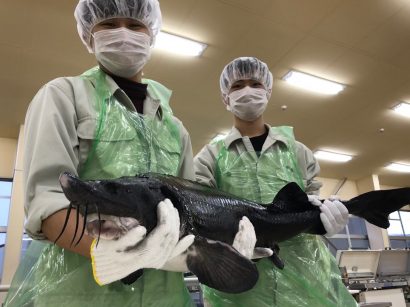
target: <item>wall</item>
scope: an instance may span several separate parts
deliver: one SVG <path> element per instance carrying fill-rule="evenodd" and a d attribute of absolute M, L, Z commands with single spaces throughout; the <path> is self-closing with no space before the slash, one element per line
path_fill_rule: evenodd
<path fill-rule="evenodd" d="M 380 188 L 381 190 L 394 189 L 401 188 L 399 187 L 393 186 L 381 185 L 380 184 Z"/>
<path fill-rule="evenodd" d="M 13 178 L 14 169 L 17 147 L 17 139 L 0 138 L 0 178 Z"/>
<path fill-rule="evenodd" d="M 321 182 L 322 182 L 323 185 L 320 191 L 320 197 L 323 198 L 328 198 L 329 196 L 334 194 L 336 190 L 339 186 L 342 181 L 341 179 L 335 179 L 329 178 L 317 177 L 316 179 Z M 350 199 L 358 195 L 359 194 L 357 186 L 355 181 L 351 181 L 347 180 L 337 194 L 341 199 Z"/>

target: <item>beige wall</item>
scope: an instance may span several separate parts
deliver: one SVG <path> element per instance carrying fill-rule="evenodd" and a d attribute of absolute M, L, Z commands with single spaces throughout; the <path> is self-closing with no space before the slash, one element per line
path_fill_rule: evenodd
<path fill-rule="evenodd" d="M 321 177 L 319 177 L 315 178 L 319 181 L 321 181 L 323 185 L 320 191 L 320 197 L 323 198 L 327 198 L 331 195 L 333 195 L 342 180 L 340 179 L 325 178 Z M 354 197 L 358 195 L 359 194 L 357 186 L 355 181 L 351 181 L 347 180 L 342 187 L 338 193 L 338 196 L 342 199 L 349 199 Z"/>
<path fill-rule="evenodd" d="M 401 188 L 399 187 L 393 186 L 381 185 L 380 184 L 380 188 L 381 190 L 394 189 Z"/>
<path fill-rule="evenodd" d="M 17 148 L 17 140 L 15 139 L 0 138 L 0 177 L 3 178 L 11 178 L 13 177 L 15 161 L 16 154 Z"/>

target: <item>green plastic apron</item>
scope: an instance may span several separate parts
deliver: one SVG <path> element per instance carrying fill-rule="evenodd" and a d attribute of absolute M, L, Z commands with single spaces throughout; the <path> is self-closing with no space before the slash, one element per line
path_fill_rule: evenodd
<path fill-rule="evenodd" d="M 101 287 L 97 285 L 93 278 L 91 263 L 89 259 L 62 249 L 57 246 L 33 241 L 27 254 L 28 262 L 34 263 L 34 266 L 21 265 L 16 275 L 6 302 L 6 306 L 39 306 L 43 307 L 60 306 L 126 306 L 141 307 L 154 306 L 158 307 L 193 306 L 190 297 L 183 280 L 183 274 L 150 269 L 144 270 L 143 276 L 130 286 L 117 282 Z M 140 173 L 149 172 L 177 175 L 181 157 L 181 146 L 179 128 L 174 124 L 168 102 L 172 92 L 154 81 L 144 80 L 148 85 L 148 93 L 161 101 L 161 119 L 156 116 L 148 116 L 129 111 L 109 92 L 104 73 L 98 68 L 87 72 L 82 76 L 93 83 L 96 89 L 96 101 L 95 105 L 98 121 L 94 141 L 86 162 L 80 170 L 80 177 L 84 179 L 106 179 L 124 176 L 133 176 Z M 38 261 L 33 261 L 39 253 Z"/>
<path fill-rule="evenodd" d="M 261 259 L 257 264 L 260 277 L 254 288 L 246 292 L 234 295 L 223 293 L 207 287 L 203 287 L 205 301 L 212 307 L 229 306 L 248 307 L 252 306 L 305 307 L 318 307 L 322 306 L 331 307 L 338 306 L 342 307 L 358 306 L 341 281 L 339 270 L 333 257 L 318 236 L 303 234 L 281 243 L 279 255 L 285 262 L 285 268 L 281 270 L 276 268 L 269 259 Z M 254 152 L 245 152 L 239 155 L 230 151 L 226 148 L 223 140 L 218 140 L 217 145 L 220 149 L 216 163 L 216 181 L 219 189 L 264 204 L 271 203 L 274 197 L 281 188 L 289 182 L 295 182 L 303 189 L 303 182 L 295 152 L 296 146 L 292 127 L 274 127 L 272 132 L 284 136 L 287 140 L 286 144 L 281 142 L 271 150 L 264 151 L 259 156 Z"/>

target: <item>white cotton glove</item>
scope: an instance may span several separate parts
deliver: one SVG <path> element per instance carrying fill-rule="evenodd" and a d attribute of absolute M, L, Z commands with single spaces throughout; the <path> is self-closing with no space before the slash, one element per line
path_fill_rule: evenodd
<path fill-rule="evenodd" d="M 267 248 L 255 247 L 257 240 L 255 231 L 253 226 L 249 219 L 245 215 L 239 223 L 239 229 L 234 239 L 232 246 L 240 253 L 245 257 L 249 259 L 257 259 L 266 257 L 270 257 L 273 253 L 272 249 Z"/>
<path fill-rule="evenodd" d="M 195 237 L 194 235 L 187 235 L 178 242 L 167 262 L 160 268 L 161 270 L 177 272 L 185 272 L 189 271 L 186 260 L 188 255 L 187 251 L 189 247 L 193 244 Z"/>
<path fill-rule="evenodd" d="M 125 235 L 117 240 L 108 240 L 100 239 L 97 246 L 95 239 L 91 247 L 91 255 L 94 278 L 99 285 L 104 285 L 119 280 L 140 269 L 145 268 L 161 268 L 167 261 L 173 253 L 178 244 L 180 223 L 178 211 L 174 207 L 171 201 L 167 199 L 158 204 L 157 211 L 157 225 L 145 238 L 146 232 L 145 227 L 140 226 L 131 230 Z M 184 238 L 177 251 L 187 249 L 192 242 L 191 240 Z"/>
<path fill-rule="evenodd" d="M 330 236 L 334 235 L 338 233 L 347 225 L 349 217 L 349 213 L 347 209 L 339 200 L 338 196 L 332 196 L 328 199 L 327 199 L 322 203 L 317 195 L 308 195 L 308 199 L 314 206 L 318 206 L 321 211 L 320 218 L 326 231 L 326 235 Z"/>

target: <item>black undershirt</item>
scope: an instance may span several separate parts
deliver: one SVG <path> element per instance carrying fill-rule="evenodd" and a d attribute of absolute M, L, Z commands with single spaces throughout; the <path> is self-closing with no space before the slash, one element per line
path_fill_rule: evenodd
<path fill-rule="evenodd" d="M 263 134 L 262 135 L 250 138 L 250 140 L 255 151 L 255 153 L 256 151 L 259 155 L 262 150 L 263 146 L 269 133 L 269 130 L 265 130 L 267 131 Z"/>
<path fill-rule="evenodd" d="M 109 74 L 117 84 L 125 93 L 130 99 L 134 105 L 138 113 L 143 114 L 143 105 L 147 95 L 147 89 L 148 85 L 132 81 L 131 80 L 120 77 L 110 74 Z"/>

